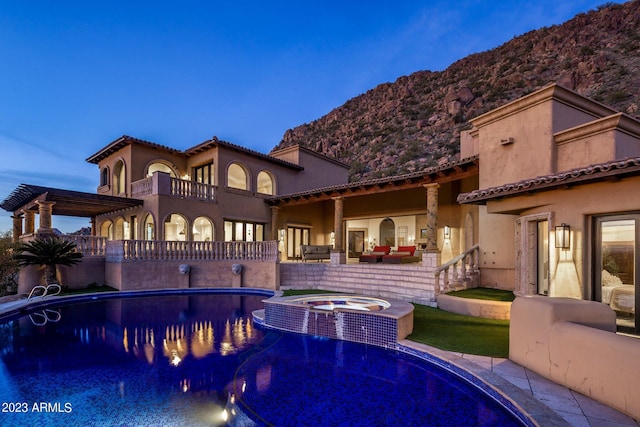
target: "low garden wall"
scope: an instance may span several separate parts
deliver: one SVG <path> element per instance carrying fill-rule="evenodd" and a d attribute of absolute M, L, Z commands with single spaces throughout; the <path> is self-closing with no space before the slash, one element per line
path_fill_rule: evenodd
<path fill-rule="evenodd" d="M 640 339 L 616 334 L 616 314 L 609 306 L 596 302 L 565 298 L 553 298 L 537 296 L 517 297 L 511 308 L 509 358 L 513 361 L 555 382 L 581 393 L 640 420 L 640 370 L 636 367 L 640 356 Z"/>
<path fill-rule="evenodd" d="M 474 299 L 457 297 L 440 293 L 437 298 L 438 308 L 450 312 L 469 316 L 500 320 L 509 320 L 510 314 L 511 302 Z"/>

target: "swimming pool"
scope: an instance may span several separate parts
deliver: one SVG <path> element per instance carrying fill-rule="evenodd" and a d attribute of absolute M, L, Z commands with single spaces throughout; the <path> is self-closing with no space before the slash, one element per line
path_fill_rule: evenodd
<path fill-rule="evenodd" d="M 171 425 L 272 425 L 276 426 L 441 425 L 523 425 L 519 419 L 475 387 L 443 369 L 412 356 L 380 347 L 259 328 L 252 321 L 251 314 L 269 294 L 200 294 L 86 300 L 69 305 L 42 305 L 0 324 L 0 419 L 3 425 Z"/>

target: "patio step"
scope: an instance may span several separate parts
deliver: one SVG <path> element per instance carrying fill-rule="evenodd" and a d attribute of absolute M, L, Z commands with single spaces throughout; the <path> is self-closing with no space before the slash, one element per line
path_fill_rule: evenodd
<path fill-rule="evenodd" d="M 394 299 L 428 305 L 435 305 L 434 284 L 433 274 L 428 268 L 418 264 L 414 265 L 387 265 L 355 264 L 334 265 L 323 263 L 307 263 L 303 264 L 281 264 L 280 286 L 284 288 L 307 289 L 324 289 L 337 292 L 355 293 Z"/>

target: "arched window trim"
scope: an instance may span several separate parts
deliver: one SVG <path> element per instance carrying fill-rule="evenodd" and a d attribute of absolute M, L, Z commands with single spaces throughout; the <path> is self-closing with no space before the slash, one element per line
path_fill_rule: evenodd
<path fill-rule="evenodd" d="M 258 194 L 271 195 L 276 195 L 277 193 L 277 189 L 275 175 L 270 171 L 266 169 L 261 169 L 256 176 L 256 191 Z M 267 175 L 270 179 L 271 183 L 271 193 L 268 193 L 260 192 L 260 188 L 259 183 L 260 177 L 263 173 Z"/>
<path fill-rule="evenodd" d="M 216 229 L 214 221 L 209 217 L 205 215 L 198 215 L 191 223 L 191 240 L 196 241 L 207 241 L 206 239 L 200 240 L 203 237 L 199 235 L 200 231 L 197 228 L 197 224 L 200 219 L 204 219 L 207 220 L 211 228 L 211 232 L 210 241 L 216 241 Z"/>
<path fill-rule="evenodd" d="M 103 186 L 109 186 L 110 182 L 111 174 L 110 168 L 108 166 L 104 166 L 101 171 L 100 176 L 100 185 Z"/>
<path fill-rule="evenodd" d="M 109 240 L 113 240 L 113 231 L 114 223 L 112 220 L 108 219 L 101 223 L 99 227 L 100 233 L 100 237 L 106 237 L 108 241 Z M 105 236 L 102 231 L 107 231 Z M 106 230 L 105 229 L 106 226 Z"/>
<path fill-rule="evenodd" d="M 236 190 L 245 191 L 251 191 L 251 174 L 247 166 L 242 163 L 238 161 L 233 161 L 227 164 L 225 178 L 226 176 L 226 187 Z M 232 165 L 236 165 L 244 171 L 245 175 L 245 189 L 229 186 L 229 171 Z"/>
<path fill-rule="evenodd" d="M 155 217 L 152 212 L 147 212 L 146 215 L 143 215 L 143 220 L 141 225 L 142 229 L 142 240 L 153 240 L 157 240 L 157 222 Z M 153 237 L 152 239 L 148 239 L 147 236 L 147 231 L 146 227 L 147 225 L 147 221 L 149 217 L 151 217 L 153 225 Z"/>
<path fill-rule="evenodd" d="M 125 230 L 125 224 L 127 224 L 127 220 L 123 217 L 121 216 L 117 216 L 113 221 L 113 239 L 116 240 L 123 240 L 127 239 L 126 233 Z M 118 228 L 122 227 L 122 229 Z"/>
<path fill-rule="evenodd" d="M 123 158 L 119 157 L 114 164 L 113 174 L 112 175 L 113 189 L 115 195 L 123 194 L 127 194 L 127 172 L 126 163 Z M 120 175 L 118 165 L 120 164 L 123 166 L 120 168 L 122 171 L 122 184 L 121 186 L 121 178 L 117 175 Z"/>
<path fill-rule="evenodd" d="M 174 215 L 179 216 L 184 221 L 184 225 L 182 230 L 177 230 L 177 234 L 184 236 L 184 241 L 188 241 L 191 240 L 191 230 L 190 232 L 191 223 L 188 217 L 182 213 L 174 212 L 169 212 L 164 218 L 162 224 L 162 232 L 163 234 L 162 239 L 167 240 L 166 224 L 171 222 L 171 217 Z"/>
<path fill-rule="evenodd" d="M 145 177 L 150 176 L 149 173 L 149 168 L 154 164 L 161 164 L 168 167 L 172 172 L 173 173 L 172 177 L 178 178 L 182 177 L 182 175 L 177 166 L 170 162 L 170 161 L 163 159 L 154 159 L 147 163 L 144 170 L 145 170 Z"/>

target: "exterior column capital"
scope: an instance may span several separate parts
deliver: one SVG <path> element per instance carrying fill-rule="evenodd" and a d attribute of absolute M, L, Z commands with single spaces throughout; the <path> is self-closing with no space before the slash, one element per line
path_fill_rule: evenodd
<path fill-rule="evenodd" d="M 46 201 L 36 201 L 39 208 L 40 224 L 38 231 L 38 234 L 47 234 L 47 235 L 52 233 L 52 209 L 56 202 Z"/>

